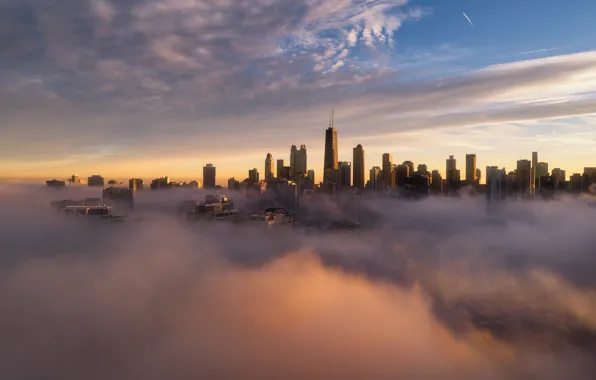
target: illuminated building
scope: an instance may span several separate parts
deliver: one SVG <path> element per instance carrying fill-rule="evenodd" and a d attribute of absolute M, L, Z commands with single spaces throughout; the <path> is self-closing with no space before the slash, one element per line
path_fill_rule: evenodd
<path fill-rule="evenodd" d="M 129 179 L 129 189 L 133 191 L 136 191 L 143 190 L 144 186 L 143 179 L 134 178 L 130 178 L 132 179 Z"/>
<path fill-rule="evenodd" d="M 369 181 L 371 189 L 375 191 L 379 191 L 380 190 L 384 187 L 382 175 L 381 177 L 381 168 L 377 166 L 371 168 L 370 173 Z"/>
<path fill-rule="evenodd" d="M 466 154 L 466 185 L 475 185 L 477 180 L 476 171 L 477 167 L 476 166 L 476 154 Z"/>

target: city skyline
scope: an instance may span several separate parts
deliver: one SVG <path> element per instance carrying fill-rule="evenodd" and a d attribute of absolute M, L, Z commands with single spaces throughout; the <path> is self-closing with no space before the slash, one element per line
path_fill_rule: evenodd
<path fill-rule="evenodd" d="M 306 144 L 302 144 L 299 151 L 295 144 L 290 146 L 289 166 L 285 165 L 287 161 L 283 158 L 274 159 L 271 153 L 266 154 L 262 171 L 257 167 L 248 169 L 248 176 L 241 175 L 221 178 L 216 175 L 216 166 L 210 162 L 203 167 L 203 175 L 198 183 L 208 188 L 229 185 L 230 181 L 239 182 L 245 179 L 255 183 L 272 179 L 276 177 L 294 180 L 307 175 L 313 183 L 336 182 L 340 187 L 351 186 L 364 189 L 369 181 L 376 182 L 375 165 L 371 166 L 369 170 L 370 176 L 366 176 L 366 155 L 364 147 L 360 143 L 352 149 L 352 160 L 338 161 L 338 150 L 339 142 L 338 133 L 334 123 L 334 110 L 330 113 L 329 125 L 325 132 L 325 153 L 322 173 L 320 179 L 315 176 L 316 171 L 308 167 Z M 392 188 L 398 183 L 403 183 L 404 179 L 423 170 L 428 178 L 432 180 L 437 172 L 449 185 L 449 181 L 482 184 L 487 184 L 490 170 L 521 173 L 530 182 L 530 178 L 534 177 L 536 182 L 542 176 L 566 176 L 567 169 L 558 167 L 548 171 L 549 163 L 538 159 L 538 152 L 533 151 L 530 159 L 518 159 L 514 168 L 496 165 L 486 165 L 484 172 L 477 164 L 477 155 L 473 153 L 466 153 L 464 162 L 458 166 L 456 155 L 450 155 L 445 159 L 446 164 L 444 172 L 439 168 L 433 168 L 422 162 L 416 163 L 408 159 L 401 163 L 393 158 L 392 153 L 382 153 L 381 160 L 382 186 Z M 363 172 L 363 184 L 359 185 L 352 181 L 353 177 L 358 177 L 356 171 Z M 584 165 L 581 171 L 569 172 L 569 175 L 584 173 L 585 169 L 594 167 Z M 104 181 L 103 175 L 90 175 L 89 182 L 95 177 Z M 175 183 L 187 183 L 188 178 L 178 178 Z M 75 178 L 79 178 L 79 174 L 71 174 L 70 178 L 76 183 Z M 111 182 L 125 180 L 113 176 Z M 135 180 L 135 176 L 126 178 L 131 181 Z M 528 190 L 533 189 L 533 185 L 528 185 Z M 195 182 L 197 177 L 193 177 L 190 181 Z M 361 163 L 352 167 L 352 163 Z M 278 163 L 276 168 L 274 162 Z"/>
<path fill-rule="evenodd" d="M 337 161 L 352 161 L 351 149 L 360 143 L 367 151 L 367 168 L 381 165 L 381 154 L 391 151 L 397 163 L 409 160 L 436 169 L 451 154 L 461 159 L 468 153 L 477 153 L 479 168 L 495 165 L 512 168 L 531 151 L 539 151 L 548 164 L 578 173 L 584 165 L 594 165 L 596 62 L 596 43 L 586 37 L 596 33 L 596 26 L 589 16 L 596 11 L 594 2 L 578 0 L 580 6 L 567 8 L 563 19 L 556 4 L 528 0 L 522 4 L 487 4 L 471 1 L 398 1 L 391 5 L 384 1 L 341 1 L 329 8 L 319 1 L 294 3 L 294 7 L 281 6 L 284 0 L 274 0 L 266 4 L 253 0 L 243 3 L 158 0 L 119 2 L 108 0 L 64 1 L 49 5 L 10 0 L 3 9 L 10 19 L 7 49 L 0 49 L 0 162 L 0 178 L 42 179 L 69 173 L 102 173 L 113 178 L 169 176 L 182 179 L 198 178 L 205 162 L 217 163 L 219 184 L 231 176 L 243 177 L 246 168 L 261 167 L 264 152 L 289 160 L 287 149 L 294 142 L 307 145 L 310 168 L 323 175 L 324 146 L 320 139 L 320 129 L 330 108 L 338 112 L 335 122 L 341 138 Z M 200 15 L 206 6 L 221 17 L 205 20 Z M 475 23 L 473 28 L 462 15 L 462 10 Z M 87 29 L 76 29 L 82 19 Z"/>

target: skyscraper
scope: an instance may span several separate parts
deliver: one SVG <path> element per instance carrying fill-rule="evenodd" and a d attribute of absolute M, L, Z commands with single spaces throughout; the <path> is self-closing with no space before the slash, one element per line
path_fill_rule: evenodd
<path fill-rule="evenodd" d="M 334 127 L 334 113 L 332 110 L 330 118 L 329 127 L 326 131 L 325 140 L 325 158 L 324 167 L 325 171 L 331 169 L 338 170 L 338 151 L 337 132 Z"/>
<path fill-rule="evenodd" d="M 557 178 L 559 182 L 565 182 L 566 180 L 566 171 L 559 168 L 556 168 L 552 170 L 552 175 L 556 177 Z"/>
<path fill-rule="evenodd" d="M 532 159 L 530 171 L 530 190 L 529 190 L 532 195 L 535 195 L 535 188 L 537 180 L 539 180 L 538 172 L 537 168 L 538 160 L 538 152 L 532 152 Z"/>
<path fill-rule="evenodd" d="M 364 150 L 362 145 L 358 144 L 353 150 L 353 186 L 361 189 L 364 189 L 365 185 L 365 165 Z"/>
<path fill-rule="evenodd" d="M 476 155 L 474 154 L 466 154 L 466 184 L 469 185 L 475 185 L 476 181 Z"/>
<path fill-rule="evenodd" d="M 295 158 L 294 167 L 294 171 L 293 175 L 295 180 L 296 180 L 303 176 L 307 176 L 307 150 L 304 144 L 299 148 L 301 149 L 294 152 Z"/>
<path fill-rule="evenodd" d="M 478 168 L 476 170 L 476 179 L 477 183 L 481 183 L 480 182 L 482 178 L 481 170 L 482 169 Z"/>
<path fill-rule="evenodd" d="M 369 179 L 372 190 L 377 191 L 381 190 L 383 187 L 383 179 L 381 176 L 381 168 L 377 166 L 371 168 L 370 173 L 370 179 Z"/>
<path fill-rule="evenodd" d="M 260 178 L 259 177 L 259 173 L 257 168 L 252 168 L 254 169 L 249 170 L 248 178 L 250 183 L 258 183 Z"/>
<path fill-rule="evenodd" d="M 352 185 L 351 172 L 351 163 L 349 162 L 339 162 L 338 165 L 339 176 L 338 177 L 338 186 L 341 187 L 349 187 Z"/>
<path fill-rule="evenodd" d="M 386 187 L 392 188 L 393 186 L 392 173 L 392 155 L 388 153 L 384 153 L 382 157 L 382 166 L 383 182 L 384 188 L 388 188 Z"/>
<path fill-rule="evenodd" d="M 441 194 L 443 191 L 443 179 L 438 170 L 433 170 L 431 176 L 431 185 L 433 193 L 437 194 Z"/>
<path fill-rule="evenodd" d="M 315 182 L 315 171 L 313 170 L 308 170 L 307 174 L 308 178 L 312 181 L 313 185 Z"/>
<path fill-rule="evenodd" d="M 533 194 L 532 177 L 532 163 L 528 160 L 517 160 L 517 170 L 516 181 L 519 186 L 519 190 L 522 195 L 529 195 Z"/>
<path fill-rule="evenodd" d="M 297 154 L 297 149 L 296 145 L 292 145 L 291 147 L 290 158 L 290 175 L 293 179 L 295 175 L 296 158 Z"/>
<path fill-rule="evenodd" d="M 538 177 L 536 170 L 537 169 L 538 159 L 538 153 L 536 152 L 532 152 L 532 162 L 531 164 L 532 178 L 537 179 Z"/>
<path fill-rule="evenodd" d="M 266 157 L 265 164 L 265 180 L 267 181 L 272 179 L 273 177 L 273 161 L 272 154 L 268 153 Z"/>
<path fill-rule="evenodd" d="M 446 161 L 446 174 L 445 176 L 447 191 L 455 189 L 458 187 L 457 173 L 456 164 L 456 160 L 452 154 Z"/>
<path fill-rule="evenodd" d="M 417 168 L 417 173 L 421 175 L 427 176 L 428 174 L 428 169 L 426 164 L 419 164 Z"/>
<path fill-rule="evenodd" d="M 203 184 L 205 189 L 214 188 L 216 185 L 216 168 L 210 163 L 207 164 L 207 165 L 203 167 Z"/>
<path fill-rule="evenodd" d="M 404 161 L 403 164 L 404 165 L 408 167 L 409 169 L 408 171 L 409 175 L 413 175 L 415 173 L 414 164 L 412 161 Z"/>
<path fill-rule="evenodd" d="M 403 165 L 399 165 L 394 169 L 395 177 L 395 183 L 397 187 L 402 187 L 406 185 L 406 181 L 407 179 L 410 175 L 410 166 L 405 164 L 401 164 Z"/>
<path fill-rule="evenodd" d="M 283 173 L 284 168 L 285 164 L 283 159 L 278 159 L 277 162 L 277 169 L 276 173 L 277 178 L 283 178 L 284 176 L 282 175 Z"/>
<path fill-rule="evenodd" d="M 129 178 L 129 189 L 134 191 L 138 191 L 143 190 L 144 184 L 142 179 L 135 178 L 131 178 L 130 180 Z"/>
<path fill-rule="evenodd" d="M 548 163 L 544 162 L 538 162 L 536 166 L 536 176 L 539 180 L 541 178 L 539 177 L 548 176 L 549 174 L 548 167 Z"/>
<path fill-rule="evenodd" d="M 93 175 L 89 177 L 88 178 L 88 186 L 92 187 L 96 187 L 104 186 L 104 178 L 100 175 Z"/>

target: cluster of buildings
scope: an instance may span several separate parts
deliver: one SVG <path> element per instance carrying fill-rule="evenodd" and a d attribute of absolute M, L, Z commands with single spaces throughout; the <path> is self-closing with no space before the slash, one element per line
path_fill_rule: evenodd
<path fill-rule="evenodd" d="M 565 171 L 556 167 L 549 172 L 548 162 L 538 162 L 538 153 L 533 151 L 531 160 L 518 160 L 516 169 L 508 172 L 503 168 L 488 165 L 485 172 L 486 184 L 480 186 L 481 170 L 477 167 L 475 154 L 466 154 L 464 178 L 453 155 L 446 159 L 444 178 L 438 170 L 429 171 L 426 164 L 415 165 L 412 161 L 395 162 L 390 152 L 382 154 L 382 165 L 366 169 L 364 147 L 359 144 L 353 148 L 353 161 L 338 161 L 338 135 L 334 123 L 333 111 L 330 116 L 329 126 L 325 132 L 325 145 L 323 182 L 315 184 L 315 171 L 308 169 L 307 152 L 306 145 L 291 145 L 289 166 L 283 159 L 274 160 L 272 153 L 267 153 L 262 178 L 257 168 L 250 169 L 247 178 L 239 179 L 235 177 L 228 179 L 228 190 L 245 191 L 250 194 L 262 194 L 265 189 L 294 194 L 301 194 L 306 191 L 319 191 L 333 194 L 339 191 L 362 191 L 387 193 L 403 196 L 417 196 L 430 194 L 451 196 L 459 194 L 461 189 L 469 189 L 476 193 L 486 193 L 489 200 L 503 199 L 510 196 L 527 198 L 536 196 L 551 197 L 557 192 L 581 193 L 590 192 L 596 182 L 596 167 L 586 167 L 583 173 L 575 173 L 567 179 Z M 150 185 L 151 190 L 178 188 L 203 188 L 211 189 L 220 188 L 216 184 L 216 167 L 210 163 L 203 167 L 203 181 L 179 182 L 170 181 L 169 177 L 155 178 Z M 85 183 L 89 186 L 104 186 L 104 178 L 99 175 L 92 175 L 85 181 L 74 175 L 67 180 L 70 184 L 76 183 L 80 184 Z M 127 189 L 133 192 L 141 190 L 145 187 L 142 179 L 131 178 Z M 57 187 L 65 186 L 66 181 L 52 180 L 47 182 L 48 186 Z M 108 181 L 108 185 L 119 185 L 114 181 Z"/>

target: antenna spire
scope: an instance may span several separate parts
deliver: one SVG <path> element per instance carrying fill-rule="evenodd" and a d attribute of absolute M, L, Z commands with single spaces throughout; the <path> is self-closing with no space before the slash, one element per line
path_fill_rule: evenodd
<path fill-rule="evenodd" d="M 330 115 L 329 127 L 332 128 L 334 127 L 334 111 L 332 108 Z"/>

